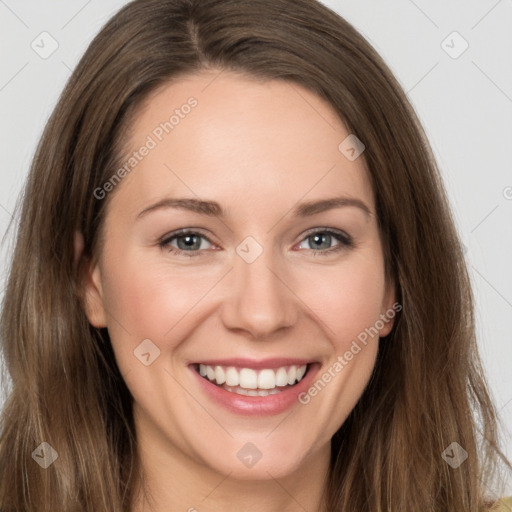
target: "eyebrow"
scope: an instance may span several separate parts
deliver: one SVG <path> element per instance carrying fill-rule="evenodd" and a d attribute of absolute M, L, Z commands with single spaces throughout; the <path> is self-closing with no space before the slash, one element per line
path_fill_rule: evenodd
<path fill-rule="evenodd" d="M 137 215 L 137 219 L 141 218 L 151 212 L 158 210 L 171 208 L 182 209 L 208 216 L 226 218 L 226 213 L 218 202 L 191 198 L 164 198 L 149 206 L 144 209 Z M 349 197 L 335 197 L 326 199 L 304 202 L 296 206 L 292 211 L 292 216 L 301 217 L 308 217 L 331 209 L 345 207 L 355 207 L 360 209 L 368 216 L 373 215 L 368 206 L 360 199 Z"/>

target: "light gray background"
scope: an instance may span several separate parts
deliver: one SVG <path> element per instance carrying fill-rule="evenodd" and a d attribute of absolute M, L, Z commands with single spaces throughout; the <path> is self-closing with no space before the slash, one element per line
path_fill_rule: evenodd
<path fill-rule="evenodd" d="M 512 209 L 512 0 L 324 0 L 325 4 L 341 14 L 361 32 L 384 58 L 403 86 L 423 123 L 441 168 L 463 242 L 476 296 L 479 343 L 491 389 L 507 432 L 503 431 L 506 454 L 512 458 Z M 44 0 L 0 0 L 0 200 L 0 237 L 5 232 L 30 164 L 37 141 L 67 79 L 88 44 L 108 18 L 127 2 L 122 0 Z M 10 248 L 9 236 L 0 249 L 0 293 L 2 297 Z M 47 36 L 39 36 L 46 30 L 59 44 L 57 50 L 45 60 L 31 48 L 32 41 L 48 51 L 51 42 Z M 445 49 L 457 55 L 463 47 L 463 40 L 451 35 L 456 30 L 470 46 L 458 58 L 452 58 Z M 509 475 L 507 494 L 512 495 L 512 475 Z"/>

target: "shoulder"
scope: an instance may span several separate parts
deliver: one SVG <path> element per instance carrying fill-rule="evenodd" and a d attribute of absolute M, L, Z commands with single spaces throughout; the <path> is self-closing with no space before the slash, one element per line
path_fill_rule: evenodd
<path fill-rule="evenodd" d="M 512 497 L 506 497 L 499 500 L 495 503 L 494 507 L 490 509 L 490 512 L 512 512 Z"/>

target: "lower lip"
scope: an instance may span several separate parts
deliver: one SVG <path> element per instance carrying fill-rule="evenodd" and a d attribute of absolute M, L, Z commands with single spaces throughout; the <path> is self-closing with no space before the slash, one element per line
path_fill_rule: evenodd
<path fill-rule="evenodd" d="M 198 373 L 194 367 L 189 367 L 198 380 L 201 387 L 208 396 L 217 403 L 230 411 L 239 415 L 256 416 L 262 416 L 275 415 L 283 412 L 291 408 L 295 405 L 301 405 L 297 397 L 309 388 L 314 378 L 320 367 L 319 363 L 310 363 L 309 368 L 305 376 L 299 383 L 276 394 L 256 397 L 243 395 L 228 391 L 217 385 L 212 383 Z"/>

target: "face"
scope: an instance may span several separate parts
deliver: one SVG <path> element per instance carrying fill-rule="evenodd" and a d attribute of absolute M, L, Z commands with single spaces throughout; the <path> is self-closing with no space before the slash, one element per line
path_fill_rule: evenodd
<path fill-rule="evenodd" d="M 90 322 L 97 327 L 107 326 L 118 365 L 133 396 L 137 437 L 146 451 L 244 480 L 287 476 L 320 457 L 328 457 L 330 440 L 359 400 L 374 367 L 380 337 L 392 330 L 393 287 L 385 279 L 383 254 L 375 212 L 375 203 L 363 156 L 350 161 L 337 147 L 350 134 L 329 105 L 301 86 L 278 81 L 263 82 L 230 73 L 203 72 L 162 87 L 152 95 L 134 118 L 125 156 L 137 159 L 111 192 L 104 225 L 104 245 L 88 272 L 86 310 Z"/>

